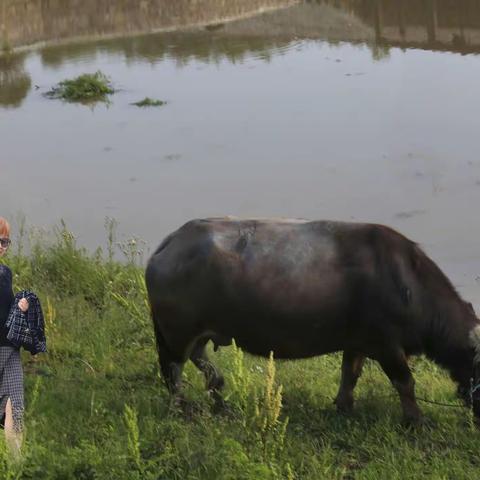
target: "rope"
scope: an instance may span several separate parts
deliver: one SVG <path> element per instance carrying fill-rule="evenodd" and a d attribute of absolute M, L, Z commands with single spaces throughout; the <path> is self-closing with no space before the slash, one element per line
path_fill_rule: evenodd
<path fill-rule="evenodd" d="M 412 400 L 420 401 L 426 403 L 433 404 L 438 406 L 458 408 L 468 408 L 464 404 L 454 403 L 450 403 L 440 402 L 421 397 L 415 396 Z M 397 398 L 400 396 L 396 393 L 393 393 L 389 395 L 375 396 L 369 396 L 369 398 L 374 399 Z M 361 401 L 366 399 L 364 398 L 358 398 Z"/>
<path fill-rule="evenodd" d="M 470 393 L 472 396 L 476 391 L 480 390 L 480 383 L 478 384 L 474 387 L 471 388 Z"/>
<path fill-rule="evenodd" d="M 462 408 L 466 408 L 466 405 L 460 404 L 452 404 L 435 401 L 420 397 L 416 397 L 416 400 L 431 404 L 432 404 L 445 407 Z"/>
<path fill-rule="evenodd" d="M 470 389 L 469 393 L 470 399 L 470 407 L 466 405 L 457 403 L 450 403 L 440 402 L 421 397 L 416 396 L 411 400 L 415 401 L 415 400 L 439 406 L 445 407 L 458 408 L 473 408 L 473 394 L 480 390 L 480 383 L 474 386 L 473 385 L 473 377 L 470 380 Z M 378 399 L 379 398 L 391 398 L 398 395 L 392 394 L 388 395 L 371 397 L 370 398 Z"/>
<path fill-rule="evenodd" d="M 449 403 L 441 402 L 422 397 L 416 396 L 410 399 L 416 401 L 418 401 L 426 403 L 444 407 L 461 408 L 468 408 L 468 406 L 464 404 L 460 403 Z M 367 399 L 379 400 L 377 399 L 398 398 L 399 396 L 398 392 L 386 395 L 379 395 L 375 396 L 369 395 Z M 474 387 L 470 391 L 470 398 L 472 399 L 473 394 L 480 389 L 480 383 Z M 360 397 L 356 399 L 359 401 L 366 400 L 366 397 Z M 333 399 L 334 404 L 336 399 Z M 473 405 L 473 401 L 471 404 Z"/>

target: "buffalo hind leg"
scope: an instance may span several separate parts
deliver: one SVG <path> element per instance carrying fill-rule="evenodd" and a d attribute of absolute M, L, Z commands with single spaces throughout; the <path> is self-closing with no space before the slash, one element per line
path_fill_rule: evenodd
<path fill-rule="evenodd" d="M 353 391 L 361 374 L 365 359 L 363 355 L 349 351 L 344 351 L 342 361 L 341 380 L 338 393 L 334 402 L 337 407 L 337 411 L 344 413 L 352 411 L 354 402 Z"/>
<path fill-rule="evenodd" d="M 214 409 L 216 412 L 225 410 L 226 405 L 221 393 L 224 386 L 224 379 L 222 375 L 208 357 L 205 350 L 205 346 L 208 340 L 201 339 L 194 348 L 190 356 L 190 358 L 197 368 L 204 374 L 206 381 L 206 388 L 211 395 L 214 401 Z"/>
<path fill-rule="evenodd" d="M 407 358 L 401 350 L 387 355 L 382 355 L 378 360 L 382 368 L 399 394 L 403 412 L 404 421 L 409 424 L 417 424 L 421 422 L 422 418 L 421 412 L 416 402 L 414 387 L 415 383 L 410 369 L 407 362 Z"/>
<path fill-rule="evenodd" d="M 184 339 L 180 340 L 180 336 L 176 339 L 174 338 L 167 342 L 159 327 L 158 315 L 153 314 L 153 319 L 159 363 L 161 374 L 167 388 L 171 396 L 172 405 L 184 407 L 185 402 L 181 392 L 181 378 L 185 362 L 189 355 L 185 356 L 185 352 L 187 345 Z"/>
<path fill-rule="evenodd" d="M 162 376 L 171 396 L 173 405 L 178 406 L 183 406 L 185 402 L 181 392 L 181 379 L 184 363 L 171 354 L 167 348 L 163 346 L 158 348 L 160 368 Z"/>

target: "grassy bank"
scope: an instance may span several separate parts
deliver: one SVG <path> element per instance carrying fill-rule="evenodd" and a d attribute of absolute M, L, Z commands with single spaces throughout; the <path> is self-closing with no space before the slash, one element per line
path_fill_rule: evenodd
<path fill-rule="evenodd" d="M 230 416 L 212 416 L 210 402 L 203 390 L 203 378 L 191 364 L 185 370 L 186 393 L 193 407 L 191 414 L 181 414 L 170 407 L 168 395 L 160 380 L 141 267 L 137 265 L 135 251 L 127 249 L 126 263 L 114 262 L 112 235 L 108 251 L 89 254 L 76 246 L 73 236 L 62 226 L 50 241 L 33 238 L 28 257 L 23 252 L 22 243 L 16 242 L 5 261 L 15 273 L 15 289 L 28 288 L 35 290 L 41 298 L 46 319 L 49 353 L 35 357 L 24 354 L 27 410 L 24 463 L 15 467 L 6 461 L 4 448 L 0 448 L 0 478 L 59 479 L 253 479 L 478 479 L 480 468 L 480 432 L 472 428 L 467 410 L 425 404 L 421 405 L 432 426 L 411 430 L 402 427 L 399 403 L 386 379 L 373 362 L 368 363 L 356 391 L 356 412 L 350 416 L 337 416 L 332 404 L 339 378 L 339 355 L 332 355 L 300 362 L 271 362 L 251 357 L 231 346 L 211 355 L 227 377 L 226 395 L 232 407 Z M 413 361 L 419 395 L 448 403 L 456 402 L 453 385 L 437 367 L 423 359 Z"/>

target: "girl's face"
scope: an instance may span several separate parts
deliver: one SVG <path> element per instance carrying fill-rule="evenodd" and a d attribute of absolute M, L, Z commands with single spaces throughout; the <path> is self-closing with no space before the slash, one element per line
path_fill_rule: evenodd
<path fill-rule="evenodd" d="M 0 236 L 0 257 L 4 255 L 6 253 L 11 242 L 8 236 L 3 236 Z"/>

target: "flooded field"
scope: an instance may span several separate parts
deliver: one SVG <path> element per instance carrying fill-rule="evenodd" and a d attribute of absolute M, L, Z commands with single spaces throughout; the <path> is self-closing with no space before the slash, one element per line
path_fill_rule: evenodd
<path fill-rule="evenodd" d="M 104 243 L 104 217 L 116 218 L 121 236 L 138 235 L 152 250 L 164 235 L 190 218 L 219 215 L 304 217 L 379 222 L 393 226 L 420 243 L 452 279 L 464 296 L 480 306 L 480 218 L 476 211 L 480 201 L 479 111 L 480 45 L 480 4 L 476 1 L 425 0 L 421 1 L 361 0 L 302 2 L 290 0 L 188 1 L 149 0 L 142 2 L 105 1 L 100 15 L 95 1 L 0 0 L 0 32 L 4 50 L 23 49 L 0 56 L 0 214 L 11 217 L 24 212 L 29 224 L 48 227 L 63 218 L 84 246 L 92 248 Z M 108 104 L 79 105 L 48 99 L 44 94 L 60 80 L 99 70 L 110 77 L 116 91 Z M 160 108 L 140 109 L 130 104 L 147 96 L 168 102 Z"/>

